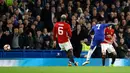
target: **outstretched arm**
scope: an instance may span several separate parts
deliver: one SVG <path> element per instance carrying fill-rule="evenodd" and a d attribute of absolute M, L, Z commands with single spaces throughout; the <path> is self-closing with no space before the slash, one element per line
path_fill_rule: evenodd
<path fill-rule="evenodd" d="M 93 26 L 92 28 L 88 33 L 89 36 L 94 30 Z"/>
<path fill-rule="evenodd" d="M 107 24 L 113 25 L 117 25 L 117 23 L 109 23 Z"/>
<path fill-rule="evenodd" d="M 108 27 L 112 25 L 117 25 L 117 23 L 108 23 L 103 26 Z"/>

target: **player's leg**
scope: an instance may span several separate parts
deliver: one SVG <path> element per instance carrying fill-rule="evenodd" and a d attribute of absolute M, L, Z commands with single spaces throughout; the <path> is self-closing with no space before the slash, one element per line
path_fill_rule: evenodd
<path fill-rule="evenodd" d="M 89 61 L 92 54 L 96 48 L 97 46 L 97 42 L 96 39 L 95 41 L 93 37 L 93 41 L 92 41 L 90 46 L 90 50 L 88 51 L 87 58 L 86 60 Z"/>
<path fill-rule="evenodd" d="M 89 61 L 91 57 L 91 56 L 96 48 L 97 46 L 96 41 L 92 41 L 90 48 L 90 50 L 88 52 L 86 60 L 82 65 L 84 66 L 89 63 Z"/>
<path fill-rule="evenodd" d="M 94 46 L 94 48 L 89 50 L 87 56 L 86 60 L 82 65 L 84 66 L 89 63 L 89 61 L 91 57 L 91 56 L 96 48 L 96 46 Z"/>
<path fill-rule="evenodd" d="M 77 62 L 74 61 L 73 55 L 73 51 L 74 50 L 70 49 L 67 51 L 67 55 L 69 59 L 69 64 L 67 65 L 71 66 L 71 63 L 74 63 L 75 66 L 78 66 Z"/>
<path fill-rule="evenodd" d="M 65 50 L 67 57 L 70 57 L 68 55 L 68 51 L 66 51 L 65 46 L 64 48 L 65 43 L 59 43 L 59 48 L 60 46 L 61 50 Z M 72 66 L 72 65 L 71 62 L 72 64 L 71 60 L 69 60 L 68 65 L 68 66 Z"/>
<path fill-rule="evenodd" d="M 78 63 L 74 61 L 73 48 L 69 40 L 68 42 L 66 42 L 64 46 L 67 53 L 67 57 L 69 58 L 69 63 L 74 63 L 75 66 L 78 66 Z"/>
<path fill-rule="evenodd" d="M 92 46 L 90 50 L 88 51 L 87 58 L 86 60 L 89 61 L 91 57 L 91 56 L 96 48 L 96 46 Z"/>
<path fill-rule="evenodd" d="M 113 45 L 110 44 L 109 46 L 110 46 L 108 50 L 109 53 L 112 53 L 112 60 L 111 65 L 113 66 L 117 56 L 117 54 L 113 46 Z"/>
<path fill-rule="evenodd" d="M 102 43 L 101 46 L 102 58 L 102 65 L 105 66 L 106 53 L 107 47 L 108 45 L 106 43 Z"/>
<path fill-rule="evenodd" d="M 117 56 L 116 52 L 112 52 L 113 56 L 112 55 L 112 60 L 111 65 L 113 66 L 115 62 Z"/>

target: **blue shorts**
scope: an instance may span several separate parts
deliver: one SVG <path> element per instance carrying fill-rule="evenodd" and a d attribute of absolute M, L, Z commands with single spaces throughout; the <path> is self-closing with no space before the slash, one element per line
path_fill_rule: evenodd
<path fill-rule="evenodd" d="M 94 49 L 95 48 L 99 45 L 105 40 L 101 39 L 93 39 L 90 46 L 90 49 Z"/>

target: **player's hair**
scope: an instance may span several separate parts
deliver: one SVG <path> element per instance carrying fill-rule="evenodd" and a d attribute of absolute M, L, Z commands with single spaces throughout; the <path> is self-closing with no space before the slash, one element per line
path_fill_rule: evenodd
<path fill-rule="evenodd" d="M 61 16 L 61 21 L 66 21 L 66 17 L 67 18 L 65 14 L 64 14 L 62 15 Z"/>

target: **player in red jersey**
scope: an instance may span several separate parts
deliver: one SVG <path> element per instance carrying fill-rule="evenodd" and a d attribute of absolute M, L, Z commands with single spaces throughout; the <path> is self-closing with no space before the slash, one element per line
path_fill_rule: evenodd
<path fill-rule="evenodd" d="M 62 49 L 60 50 L 65 50 L 69 59 L 69 64 L 67 65 L 71 66 L 72 64 L 72 63 L 76 66 L 78 66 L 77 62 L 74 61 L 73 54 L 73 48 L 69 39 L 72 35 L 72 33 L 71 28 L 69 24 L 65 22 L 66 18 L 66 15 L 63 14 L 61 17 L 61 22 L 59 22 L 55 23 L 53 30 L 53 38 L 55 42 L 56 40 L 57 39 L 59 47 Z"/>
<path fill-rule="evenodd" d="M 106 51 L 108 51 L 108 53 L 112 53 L 113 55 L 111 65 L 113 66 L 114 63 L 116 58 L 117 54 L 112 44 L 115 43 L 116 45 L 115 38 L 114 29 L 112 29 L 112 26 L 110 26 L 106 28 L 105 31 L 105 37 L 104 42 L 101 43 L 102 55 L 102 65 L 104 66 L 105 65 Z"/>

